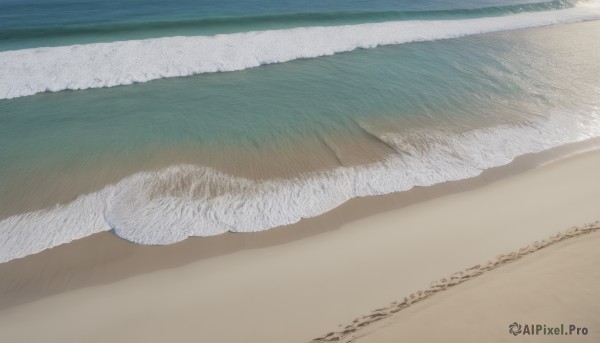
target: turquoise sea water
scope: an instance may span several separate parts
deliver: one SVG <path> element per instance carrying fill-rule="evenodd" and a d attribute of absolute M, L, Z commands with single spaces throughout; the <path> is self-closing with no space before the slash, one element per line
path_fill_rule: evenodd
<path fill-rule="evenodd" d="M 192 236 L 212 235 L 228 231 L 259 231 L 322 213 L 353 197 L 381 194 L 478 175 L 482 170 L 509 162 L 514 156 L 600 135 L 600 76 L 599 11 L 596 3 L 504 1 L 419 2 L 397 1 L 207 1 L 142 2 L 138 1 L 0 1 L 0 88 L 8 94 L 0 101 L 0 260 L 4 261 L 108 229 L 131 241 L 149 244 L 167 244 Z M 182 58 L 146 56 L 154 52 L 180 50 Z M 155 77 L 147 77 L 154 62 L 161 68 Z M 262 35 L 244 32 L 269 30 L 268 39 L 258 40 Z M 218 34 L 210 40 L 196 40 L 197 36 Z M 216 74 L 202 62 L 217 63 Z M 302 43 L 301 54 L 286 57 Z M 346 41 L 350 43 L 330 51 L 326 48 Z M 510 31 L 518 28 L 550 25 L 544 28 Z M 190 40 L 169 37 L 176 35 L 189 36 Z M 568 26 L 561 23 L 586 22 Z"/>
<path fill-rule="evenodd" d="M 0 50 L 42 46 L 53 46 L 132 39 L 185 35 L 214 34 L 306 26 L 350 24 L 399 20 L 475 18 L 485 16 L 496 16 L 531 11 L 541 11 L 573 7 L 572 2 L 561 0 L 542 2 L 531 0 L 502 1 L 496 0 L 472 0 L 451 2 L 443 1 L 366 1 L 362 0 L 344 1 L 281 1 L 265 0 L 243 1 L 192 1 L 188 0 L 168 1 L 141 1 L 137 0 L 117 1 L 4 1 L 0 2 Z"/>

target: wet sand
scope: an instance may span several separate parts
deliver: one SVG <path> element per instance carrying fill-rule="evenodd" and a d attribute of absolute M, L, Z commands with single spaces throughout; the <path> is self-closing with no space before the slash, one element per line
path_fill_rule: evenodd
<path fill-rule="evenodd" d="M 492 169 L 473 179 L 424 188 L 393 195 L 352 200 L 327 214 L 289 226 L 255 234 L 228 234 L 216 237 L 191 239 L 170 246 L 151 247 L 132 244 L 107 233 L 98 234 L 27 257 L 0 265 L 0 332 L 10 341 L 85 342 L 126 341 L 162 341 L 173 339 L 182 342 L 211 341 L 306 342 L 402 296 L 428 287 L 431 281 L 547 237 L 574 225 L 580 225 L 600 219 L 600 189 L 595 171 L 600 168 L 600 152 L 594 151 L 569 157 L 531 169 L 570 151 L 568 146 L 548 152 L 521 158 L 509 166 Z"/>

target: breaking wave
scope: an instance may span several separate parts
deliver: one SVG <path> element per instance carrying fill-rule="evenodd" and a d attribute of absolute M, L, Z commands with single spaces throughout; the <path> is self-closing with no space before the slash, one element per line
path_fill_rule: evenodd
<path fill-rule="evenodd" d="M 411 20 L 364 24 L 321 27 L 316 26 L 277 30 L 222 34 L 213 36 L 173 37 L 67 46 L 38 48 L 0 52 L 0 99 L 9 99 L 49 91 L 75 90 L 125 85 L 163 78 L 186 76 L 205 73 L 235 71 L 267 64 L 286 62 L 297 59 L 318 57 L 337 53 L 386 45 L 454 38 L 491 32 L 600 19 L 600 8 L 580 5 L 570 8 L 481 18 L 442 20 Z"/>
<path fill-rule="evenodd" d="M 545 11 L 569 8 L 574 6 L 572 1 L 562 0 L 477 8 L 411 11 L 344 11 L 288 13 L 247 16 L 215 17 L 181 20 L 174 20 L 96 23 L 62 26 L 51 26 L 20 28 L 0 30 L 0 41 L 7 40 L 18 40 L 22 39 L 72 36 L 112 34 L 141 31 L 186 29 L 195 31 L 212 30 L 220 33 L 248 31 L 254 28 L 259 29 L 271 26 L 280 27 L 286 27 L 351 24 L 373 22 L 405 20 L 458 19 L 507 15 L 525 12 Z"/>
<path fill-rule="evenodd" d="M 170 244 L 194 236 L 210 236 L 228 232 L 254 232 L 296 222 L 303 218 L 313 217 L 333 209 L 351 198 L 384 194 L 407 190 L 417 186 L 427 186 L 443 182 L 470 178 L 489 168 L 506 164 L 519 155 L 540 151 L 566 143 L 580 141 L 600 135 L 600 117 L 597 113 L 575 120 L 569 116 L 559 114 L 528 124 L 499 126 L 460 132 L 444 130 L 414 130 L 404 133 L 382 132 L 375 134 L 398 152 L 381 162 L 361 166 L 341 167 L 328 171 L 307 174 L 296 178 L 258 181 L 228 175 L 214 169 L 193 165 L 179 165 L 152 172 L 141 172 L 128 177 L 95 193 L 81 196 L 72 202 L 44 210 L 16 215 L 0 221 L 0 263 L 28 255 L 102 231 L 114 230 L 115 234 L 132 242 L 156 245 Z"/>

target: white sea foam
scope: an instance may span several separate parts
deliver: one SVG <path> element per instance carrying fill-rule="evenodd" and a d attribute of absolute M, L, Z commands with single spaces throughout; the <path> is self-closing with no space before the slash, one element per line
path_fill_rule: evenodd
<path fill-rule="evenodd" d="M 146 244 L 170 244 L 192 236 L 209 236 L 228 232 L 255 232 L 291 223 L 326 212 L 353 198 L 407 190 L 416 186 L 427 186 L 447 181 L 465 179 L 480 174 L 483 170 L 508 163 L 515 157 L 526 153 L 537 152 L 556 146 L 600 136 L 600 113 L 594 114 L 574 120 L 572 116 L 556 115 L 529 125 L 503 126 L 460 132 L 425 130 L 402 133 L 379 133 L 379 137 L 395 148 L 399 153 L 380 162 L 364 166 L 340 167 L 331 171 L 315 173 L 292 179 L 257 181 L 234 177 L 206 167 L 189 165 L 173 166 L 159 171 L 137 173 L 96 193 L 82 196 L 71 203 L 44 210 L 12 216 L 0 221 L 0 263 L 31 254 L 99 232 L 114 229 L 115 234 L 129 241 Z"/>
<path fill-rule="evenodd" d="M 109 186 L 99 192 L 81 196 L 69 204 L 13 216 L 0 221 L 0 263 L 13 259 L 36 253 L 49 248 L 91 235 L 98 232 L 111 230 L 104 218 L 114 187 Z"/>
<path fill-rule="evenodd" d="M 0 99 L 8 99 L 48 91 L 74 90 L 125 85 L 170 77 L 187 76 L 195 74 L 241 70 L 262 65 L 335 54 L 361 48 L 373 48 L 378 46 L 411 42 L 453 38 L 490 32 L 600 19 L 600 8 L 588 5 L 567 9 L 543 12 L 523 13 L 507 16 L 457 20 L 405 21 L 326 27 L 313 27 L 192 37 L 175 37 L 56 47 L 39 48 L 0 52 Z"/>

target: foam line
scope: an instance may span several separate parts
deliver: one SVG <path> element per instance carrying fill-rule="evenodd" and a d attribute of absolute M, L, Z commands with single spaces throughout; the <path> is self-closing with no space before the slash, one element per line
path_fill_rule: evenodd
<path fill-rule="evenodd" d="M 157 245 L 171 244 L 193 236 L 209 236 L 228 232 L 256 232 L 291 223 L 327 212 L 351 198 L 391 193 L 444 182 L 469 178 L 478 175 L 485 169 L 506 164 L 519 155 L 540 151 L 566 143 L 580 141 L 600 135 L 600 116 L 592 113 L 577 119 L 571 116 L 557 114 L 529 125 L 500 126 L 461 132 L 426 130 L 414 130 L 404 134 L 384 132 L 376 134 L 399 152 L 386 160 L 368 165 L 338 168 L 294 178 L 256 181 L 231 176 L 207 167 L 190 165 L 179 165 L 152 172 L 143 172 L 132 175 L 98 192 L 82 196 L 71 203 L 44 210 L 16 215 L 0 221 L 0 263 L 31 254 L 99 232 L 110 230 L 122 238 L 137 243 Z"/>
<path fill-rule="evenodd" d="M 311 58 L 349 51 L 361 48 L 365 49 L 385 45 L 453 38 L 491 32 L 600 19 L 600 9 L 590 5 L 558 10 L 522 13 L 506 16 L 456 20 L 401 21 L 326 27 L 304 27 L 300 28 L 227 34 L 212 36 L 174 37 L 55 47 L 39 48 L 0 52 L 0 99 L 9 99 L 49 91 L 76 90 L 124 85 L 163 78 L 186 76 L 205 73 L 236 71 L 268 64 L 285 62 L 301 58 Z"/>

